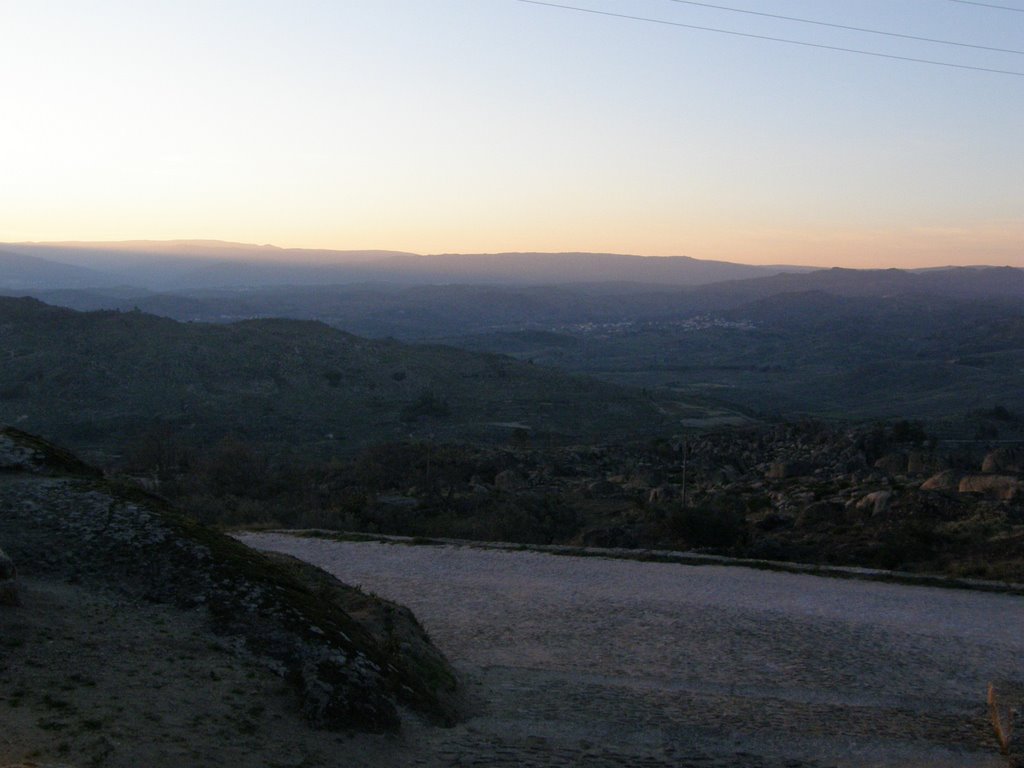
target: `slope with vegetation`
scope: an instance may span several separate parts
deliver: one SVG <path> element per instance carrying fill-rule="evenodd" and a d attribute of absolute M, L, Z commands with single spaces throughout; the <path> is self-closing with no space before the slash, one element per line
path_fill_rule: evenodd
<path fill-rule="evenodd" d="M 476 352 L 508 354 L 522 360 L 642 388 L 669 388 L 678 397 L 715 399 L 771 415 L 811 414 L 826 417 L 942 419 L 969 410 L 1005 405 L 1018 410 L 1024 408 L 1018 379 L 1024 360 L 1024 271 L 1003 266 L 912 271 L 830 269 L 692 286 L 570 282 L 558 285 L 466 284 L 273 286 L 255 289 L 198 290 L 156 294 L 120 290 L 35 292 L 51 301 L 84 309 L 138 307 L 177 319 L 216 322 L 273 316 L 320 321 L 365 336 L 443 343 Z"/>
<path fill-rule="evenodd" d="M 223 325 L 181 323 L 136 312 L 79 313 L 26 299 L 0 299 L 0 337 L 4 358 L 0 373 L 0 420 L 106 457 L 121 451 L 125 443 L 162 427 L 196 447 L 229 436 L 280 452 L 326 456 L 376 442 L 414 435 L 504 441 L 514 429 L 525 428 L 552 440 L 659 430 L 665 420 L 662 409 L 643 393 L 490 354 L 363 339 L 314 322 L 263 320 Z"/>
<path fill-rule="evenodd" d="M 0 542 L 18 569 L 19 607 L 2 608 L 4 654 L 0 665 L 6 725 L 2 749 L 38 747 L 42 755 L 66 752 L 72 739 L 99 765 L 118 745 L 95 738 L 126 710 L 152 698 L 148 693 L 122 700 L 118 685 L 136 689 L 132 679 L 113 680 L 105 666 L 80 667 L 60 689 L 33 687 L 33 671 L 65 666 L 63 658 L 46 659 L 47 642 L 22 636 L 21 611 L 32 614 L 35 602 L 73 597 L 104 611 L 119 604 L 117 624 L 123 624 L 134 611 L 194 630 L 262 680 L 269 669 L 283 682 L 287 697 L 313 726 L 330 729 L 394 730 L 399 724 L 399 707 L 407 707 L 438 723 L 452 723 L 458 714 L 454 673 L 407 610 L 349 588 L 314 568 L 286 558 L 270 558 L 189 519 L 160 499 L 110 482 L 75 457 L 25 433 L 7 428 L 0 432 Z M 122 669 L 125 676 L 145 676 L 151 666 L 172 677 L 204 675 L 216 682 L 217 672 L 197 668 L 189 656 L 149 659 L 147 648 L 108 647 L 108 638 L 91 626 L 73 630 L 93 638 L 79 651 L 85 657 L 119 656 L 110 666 L 121 669 L 125 657 L 134 657 L 136 666 Z M 178 707 L 202 709 L 202 688 L 185 689 L 171 684 Z M 160 731 L 122 748 L 139 750 L 174 737 L 156 718 L 149 726 Z M 265 704 L 244 716 L 245 728 L 261 729 Z M 108 692 L 108 699 L 89 704 L 98 685 Z M 59 750 L 52 732 L 60 732 L 66 746 Z"/>
<path fill-rule="evenodd" d="M 497 446 L 403 442 L 371 447 L 346 460 L 284 466 L 237 445 L 225 444 L 181 470 L 168 461 L 147 464 L 141 452 L 134 468 L 199 519 L 234 526 L 329 529 L 344 532 L 636 549 L 667 549 L 825 565 L 864 566 L 1024 583 L 1024 462 L 1024 442 L 941 441 L 927 434 L 919 422 L 858 425 L 806 421 L 688 433 L 669 440 L 560 446 L 533 445 L 525 434 L 516 444 Z M 1004 409 L 978 415 L 978 425 L 999 423 L 1005 433 L 1024 428 L 1024 421 Z"/>

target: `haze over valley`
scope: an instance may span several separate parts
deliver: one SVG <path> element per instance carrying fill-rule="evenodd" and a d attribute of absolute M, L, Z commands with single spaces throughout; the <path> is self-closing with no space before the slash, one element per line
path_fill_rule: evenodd
<path fill-rule="evenodd" d="M 271 318 L 314 320 L 360 336 L 458 347 L 469 351 L 503 354 L 550 369 L 595 376 L 617 384 L 669 393 L 672 399 L 717 401 L 726 408 L 767 416 L 812 415 L 843 418 L 914 418 L 951 422 L 975 411 L 1000 406 L 1024 412 L 1016 377 L 1021 369 L 1024 270 L 1011 267 L 948 267 L 914 271 L 786 268 L 607 254 L 518 254 L 435 257 L 382 253 L 318 252 L 298 264 L 287 260 L 292 252 L 266 247 L 174 242 L 109 245 L 7 246 L 0 290 L 80 310 L 142 311 L 184 321 L 220 324 Z M 146 269 L 165 278 L 175 272 L 182 287 L 157 292 L 146 288 Z M 105 277 L 82 271 L 90 259 L 106 266 Z M 422 391 L 450 390 L 450 384 L 423 380 Z M 495 413 L 491 421 L 532 421 Z M 67 258 L 57 263 L 30 252 Z"/>

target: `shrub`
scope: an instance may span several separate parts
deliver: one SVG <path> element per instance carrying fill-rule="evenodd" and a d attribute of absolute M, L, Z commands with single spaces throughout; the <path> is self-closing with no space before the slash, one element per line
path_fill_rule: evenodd
<path fill-rule="evenodd" d="M 701 547 L 727 547 L 742 544 L 746 537 L 746 524 L 744 515 L 736 509 L 704 505 L 683 508 L 677 508 L 669 518 L 670 531 L 675 537 L 680 538 L 692 546 Z"/>
<path fill-rule="evenodd" d="M 446 400 L 439 397 L 431 391 L 425 390 L 416 399 L 402 408 L 399 415 L 401 421 L 408 423 L 413 422 L 421 418 L 448 418 L 451 414 L 451 410 Z"/>

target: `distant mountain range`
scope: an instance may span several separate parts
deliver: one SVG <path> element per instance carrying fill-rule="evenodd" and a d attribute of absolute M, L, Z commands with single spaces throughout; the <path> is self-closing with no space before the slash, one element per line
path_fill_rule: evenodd
<path fill-rule="evenodd" d="M 159 350 L 172 343 L 183 373 L 208 362 L 185 355 L 186 336 L 195 335 L 216 351 L 218 365 L 235 360 L 198 401 L 185 373 L 175 396 L 178 410 L 167 410 L 157 394 L 164 381 L 144 385 L 157 399 L 138 408 L 143 422 L 151 412 L 190 425 L 190 410 L 213 403 L 214 422 L 240 403 L 258 403 L 241 383 L 251 378 L 286 399 L 294 396 L 294 416 L 266 419 L 282 435 L 310 416 L 305 435 L 334 418 L 317 410 L 339 392 L 320 381 L 332 371 L 370 370 L 373 387 L 351 390 L 349 422 L 359 435 L 386 437 L 408 434 L 400 413 L 424 393 L 455 392 L 472 378 L 483 377 L 467 403 L 451 410 L 477 423 L 537 423 L 535 402 L 562 402 L 555 394 L 572 387 L 549 370 L 550 380 L 536 381 L 510 402 L 494 394 L 506 385 L 491 368 L 531 381 L 542 366 L 671 395 L 763 414 L 809 413 L 863 418 L 944 416 L 1004 406 L 1024 415 L 1024 269 L 1005 267 L 955 267 L 923 270 L 880 270 L 768 268 L 688 259 L 595 254 L 416 255 L 396 252 L 305 251 L 207 242 L 0 246 L 0 294 L 26 295 L 76 310 L 121 310 L 121 315 L 66 316 L 59 328 L 104 329 L 128 348 L 136 342 L 117 329 L 128 327 Z M 347 344 L 337 330 L 369 338 L 445 344 L 472 352 L 511 355 L 486 364 L 441 347 L 381 346 L 372 358 L 404 360 L 392 368 L 341 357 L 300 386 L 273 359 L 290 359 L 289 342 L 304 349 L 302 361 L 329 360 Z M 16 401 L 49 382 L 45 371 L 61 371 L 59 380 L 77 380 L 79 370 L 92 370 L 106 346 L 82 357 L 85 341 L 61 346 L 42 334 L 36 343 L 55 356 L 31 369 L 17 356 L 4 363 L 15 380 L 6 384 Z M 108 372 L 114 381 L 161 369 L 162 360 L 140 346 L 138 361 L 121 360 Z M 545 429 L 568 435 L 588 431 L 584 412 L 566 421 L 544 414 Z M 176 324 L 159 325 L 145 314 L 209 324 L 191 334 Z M 584 411 L 601 401 L 622 402 L 623 389 L 582 397 Z M 263 360 L 254 368 L 233 349 L 244 337 Z M 385 418 L 375 412 L 373 386 L 388 404 Z M 320 321 L 321 325 L 267 323 L 270 318 Z M 450 419 L 429 428 L 458 433 Z M 21 418 L 21 406 L 11 401 L 8 418 Z M 51 434 L 75 446 L 75 435 Z M 324 433 L 354 433 L 332 425 Z M 643 409 L 643 398 L 622 410 Z M 616 420 L 599 419 L 599 431 Z"/>
<path fill-rule="evenodd" d="M 803 272 L 808 268 L 789 266 L 756 266 L 683 257 L 648 257 L 602 253 L 522 253 L 422 255 L 393 251 L 347 251 L 292 249 L 212 241 L 139 241 L 111 243 L 0 243 L 0 290 L 39 289 L 133 287 L 162 291 L 360 283 L 419 284 L 501 284 L 520 285 L 625 282 L 685 286 L 772 275 L 781 272 Z"/>
<path fill-rule="evenodd" d="M 971 301 L 1019 307 L 1024 301 L 1024 270 L 1007 267 L 960 267 L 928 271 L 828 269 L 802 273 L 786 273 L 700 285 L 647 284 L 630 282 L 576 283 L 541 285 L 493 284 L 398 284 L 385 282 L 338 284 L 325 280 L 318 284 L 152 291 L 144 288 L 113 285 L 82 288 L 79 283 L 63 288 L 40 288 L 22 283 L 0 291 L 12 295 L 31 295 L 46 302 L 80 310 L 135 309 L 179 320 L 221 322 L 273 317 L 320 321 L 349 332 L 375 337 L 392 337 L 409 340 L 447 340 L 473 333 L 565 330 L 580 325 L 680 321 L 698 314 L 721 313 L 748 319 L 784 319 L 788 314 L 812 322 L 873 299 L 902 299 L 916 304 Z M 50 272 L 33 263 L 42 278 L 49 279 Z M 828 308 L 819 313 L 816 302 Z"/>

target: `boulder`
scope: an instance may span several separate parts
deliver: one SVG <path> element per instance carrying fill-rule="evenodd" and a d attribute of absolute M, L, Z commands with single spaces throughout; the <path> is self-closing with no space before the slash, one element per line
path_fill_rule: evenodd
<path fill-rule="evenodd" d="M 888 474 L 895 475 L 902 475 L 907 473 L 908 467 L 908 458 L 906 454 L 902 453 L 890 453 L 880 458 L 874 462 L 874 468 L 879 469 Z"/>
<path fill-rule="evenodd" d="M 945 470 L 930 477 L 922 483 L 919 490 L 926 491 L 955 491 L 959 490 L 960 474 L 952 470 Z"/>
<path fill-rule="evenodd" d="M 1024 481 L 1016 477 L 1004 475 L 967 475 L 960 480 L 958 489 L 960 493 L 978 494 L 993 500 L 1007 501 L 1019 498 L 1024 490 Z"/>
<path fill-rule="evenodd" d="M 515 470 L 509 469 L 500 472 L 495 475 L 494 482 L 494 487 L 499 490 L 504 491 L 515 491 L 523 485 L 523 480 Z"/>
<path fill-rule="evenodd" d="M 767 479 L 785 479 L 804 476 L 812 474 L 813 470 L 809 463 L 801 461 L 782 461 L 770 463 L 765 475 Z"/>
<path fill-rule="evenodd" d="M 862 512 L 870 512 L 871 516 L 876 516 L 884 514 L 889 511 L 891 505 L 892 495 L 891 491 L 882 490 L 869 493 L 856 502 L 856 509 Z"/>
<path fill-rule="evenodd" d="M 985 456 L 981 468 L 983 473 L 1000 474 L 1024 474 L 1024 448 L 1016 447 L 1001 447 L 992 451 Z"/>

